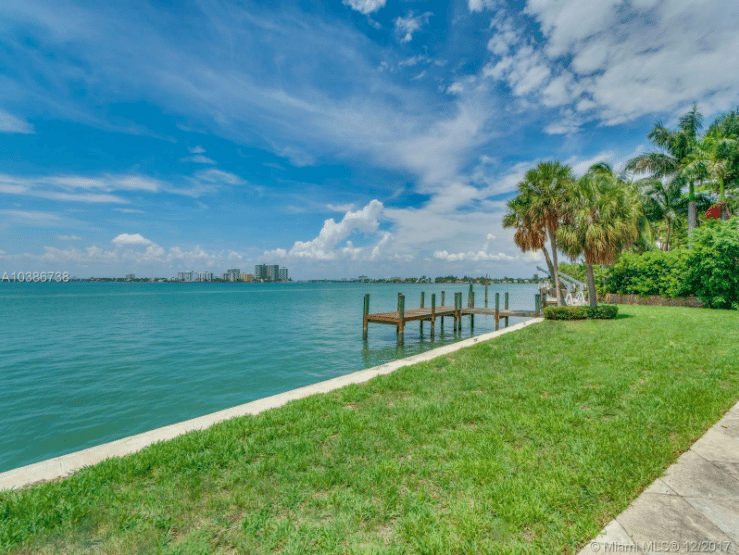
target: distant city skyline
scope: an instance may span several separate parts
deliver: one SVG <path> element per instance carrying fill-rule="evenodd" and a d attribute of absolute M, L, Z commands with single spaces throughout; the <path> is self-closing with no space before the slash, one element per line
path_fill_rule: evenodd
<path fill-rule="evenodd" d="M 707 120 L 739 104 L 739 4 L 734 0 L 613 0 L 605 2 L 454 0 L 450 1 L 346 0 L 326 3 L 272 2 L 111 2 L 25 0 L 0 6 L 2 96 L 0 109 L 0 272 L 65 271 L 77 276 L 172 275 L 186 271 L 223 273 L 225 269 L 277 263 L 298 280 L 351 276 L 486 275 L 531 275 L 542 261 L 537 253 L 521 253 L 500 221 L 522 173 L 544 160 L 559 159 L 579 173 L 600 160 L 621 169 L 629 158 L 650 149 L 647 135 L 658 119 L 672 127 L 695 101 Z"/>

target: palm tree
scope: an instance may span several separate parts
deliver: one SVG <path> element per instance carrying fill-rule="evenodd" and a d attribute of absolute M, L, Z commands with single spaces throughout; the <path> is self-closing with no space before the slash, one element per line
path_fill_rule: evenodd
<path fill-rule="evenodd" d="M 639 221 L 642 211 L 639 193 L 633 185 L 623 182 L 611 174 L 601 171 L 591 171 L 572 184 L 565 208 L 565 217 L 557 232 L 559 243 L 564 251 L 573 258 L 582 255 L 586 265 L 590 307 L 597 307 L 593 264 L 612 264 L 620 252 L 629 247 L 637 239 L 639 232 Z"/>
<path fill-rule="evenodd" d="M 507 203 L 508 210 L 503 219 L 503 228 L 515 228 L 514 239 L 515 244 L 524 252 L 542 250 L 551 275 L 554 275 L 554 269 L 552 261 L 546 246 L 546 232 L 541 222 L 534 223 L 530 216 L 531 212 L 529 199 L 518 196 Z"/>
<path fill-rule="evenodd" d="M 644 212 L 647 219 L 651 222 L 664 222 L 666 226 L 666 236 L 661 248 L 665 250 L 670 250 L 672 230 L 680 223 L 679 216 L 685 214 L 686 203 L 681 190 L 683 185 L 679 179 L 674 179 L 666 184 L 659 180 L 651 179 L 638 182 L 642 185 L 644 193 Z"/>
<path fill-rule="evenodd" d="M 712 133 L 714 129 L 717 129 L 719 134 L 727 138 L 739 139 L 739 110 L 734 110 L 724 114 L 718 118 L 711 124 L 708 134 Z M 733 149 L 729 157 L 729 168 L 725 178 L 726 184 L 730 184 L 735 187 L 739 185 L 739 149 Z"/>
<path fill-rule="evenodd" d="M 504 220 L 504 227 L 528 228 L 524 233 L 532 243 L 540 246 L 530 248 L 543 250 L 553 278 L 558 306 L 562 304 L 558 266 L 558 254 L 557 231 L 563 216 L 563 207 L 573 178 L 571 168 L 556 161 L 539 163 L 536 168 L 529 170 L 518 185 L 518 196 L 509 203 L 509 211 Z M 551 252 L 551 262 L 545 246 L 548 239 Z"/>
<path fill-rule="evenodd" d="M 689 230 L 695 227 L 697 220 L 697 213 L 694 182 L 696 178 L 694 172 L 686 171 L 689 162 L 688 157 L 694 150 L 698 142 L 698 133 L 702 127 L 703 117 L 698 110 L 696 103 L 691 110 L 680 118 L 677 129 L 669 130 L 660 122 L 656 123 L 648 138 L 659 150 L 640 155 L 630 160 L 626 165 L 626 169 L 637 173 L 650 173 L 653 178 L 659 179 L 672 180 L 682 175 L 687 181 L 689 188 L 689 197 L 688 226 Z"/>
<path fill-rule="evenodd" d="M 688 169 L 696 175 L 710 180 L 713 184 L 713 189 L 719 196 L 719 203 L 726 204 L 725 192 L 725 184 L 731 181 L 736 173 L 736 162 L 739 157 L 739 150 L 737 146 L 737 140 L 735 136 L 727 135 L 725 130 L 720 125 L 713 125 L 698 144 L 694 150 L 688 157 L 689 162 Z M 722 220 L 727 218 L 726 211 L 722 208 Z"/>

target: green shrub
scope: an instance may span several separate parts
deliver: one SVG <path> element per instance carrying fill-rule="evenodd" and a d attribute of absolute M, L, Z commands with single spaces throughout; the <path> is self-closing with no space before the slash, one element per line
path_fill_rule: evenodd
<path fill-rule="evenodd" d="M 682 248 L 670 251 L 649 251 L 642 254 L 624 253 L 617 263 L 608 268 L 606 275 L 606 291 L 610 293 L 623 294 L 634 294 L 643 296 L 658 295 L 669 297 L 687 296 L 689 292 L 685 279 L 688 267 L 689 251 Z"/>
<path fill-rule="evenodd" d="M 592 319 L 612 319 L 616 317 L 618 312 L 618 307 L 615 305 L 599 305 L 595 308 L 589 308 L 588 313 L 588 317 Z"/>
<path fill-rule="evenodd" d="M 693 248 L 690 253 L 684 279 L 686 288 L 701 299 L 706 306 L 713 308 L 739 309 L 739 217 L 725 221 L 711 220 L 695 230 L 693 237 Z"/>
<path fill-rule="evenodd" d="M 600 305 L 595 308 L 587 306 L 555 306 L 544 308 L 544 318 L 552 320 L 570 320 L 593 319 L 612 319 L 616 317 L 618 311 L 618 307 L 614 305 Z"/>
<path fill-rule="evenodd" d="M 650 251 L 640 255 L 629 253 L 623 254 L 617 263 L 607 269 L 606 291 L 617 294 L 660 295 L 666 297 L 683 297 L 695 294 L 707 307 L 714 308 L 739 309 L 739 219 L 733 218 L 727 221 L 710 220 L 693 231 L 693 249 L 676 249 L 672 251 Z"/>
<path fill-rule="evenodd" d="M 546 319 L 557 320 L 569 320 L 588 319 L 588 307 L 582 306 L 553 306 L 544 308 L 544 316 Z"/>

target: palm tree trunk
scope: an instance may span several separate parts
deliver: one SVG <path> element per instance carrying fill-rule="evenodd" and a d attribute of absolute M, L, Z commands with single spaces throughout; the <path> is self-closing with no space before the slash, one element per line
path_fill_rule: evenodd
<path fill-rule="evenodd" d="M 554 267 L 546 246 L 543 243 L 542 248 L 549 271 L 552 278 L 553 280 L 554 272 Z"/>
<path fill-rule="evenodd" d="M 668 219 L 667 226 L 667 232 L 665 246 L 665 251 L 669 251 L 670 249 L 670 240 L 671 236 L 672 222 Z"/>
<path fill-rule="evenodd" d="M 719 178 L 720 190 L 721 214 L 721 220 L 728 220 L 728 216 L 726 203 L 724 182 L 723 178 Z"/>
<path fill-rule="evenodd" d="M 554 281 L 557 303 L 558 306 L 562 306 L 562 300 L 560 288 L 560 283 L 558 269 L 557 249 L 556 238 L 554 232 L 550 229 L 547 230 L 549 235 L 552 252 L 553 264 L 553 269 Z"/>
<path fill-rule="evenodd" d="M 695 190 L 694 183 L 691 179 L 689 183 L 688 212 L 688 248 L 692 249 L 692 238 L 693 230 L 696 226 L 697 222 L 697 203 L 695 200 Z"/>
<path fill-rule="evenodd" d="M 597 308 L 597 293 L 595 287 L 593 265 L 586 262 L 587 277 L 588 289 L 588 293 L 589 303 L 591 308 Z"/>
<path fill-rule="evenodd" d="M 689 243 L 688 247 L 692 249 L 692 240 L 693 230 L 695 229 L 697 221 L 697 201 L 690 201 L 688 205 L 688 235 Z"/>

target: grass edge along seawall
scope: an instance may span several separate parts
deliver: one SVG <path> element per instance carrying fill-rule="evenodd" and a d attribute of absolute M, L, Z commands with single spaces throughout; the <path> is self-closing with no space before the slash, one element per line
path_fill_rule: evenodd
<path fill-rule="evenodd" d="M 113 457 L 120 457 L 135 453 L 157 442 L 169 440 L 191 431 L 204 430 L 220 422 L 247 415 L 256 415 L 266 410 L 280 407 L 289 402 L 309 396 L 328 392 L 352 384 L 360 384 L 380 375 L 384 375 L 410 365 L 426 361 L 501 335 L 519 330 L 544 320 L 540 318 L 534 318 L 510 327 L 476 336 L 414 355 L 291 390 L 247 403 L 137 434 L 0 473 L 0 491 L 26 487 L 34 484 L 68 477 L 80 470 Z"/>
<path fill-rule="evenodd" d="M 617 320 L 548 323 L 380 377 L 361 387 L 354 386 L 298 401 L 249 419 L 239 419 L 153 446 L 134 456 L 108 461 L 63 481 L 0 495 L 0 537 L 7 545 L 23 543 L 18 552 L 86 552 L 93 547 L 116 554 L 133 551 L 170 553 L 245 552 L 379 553 L 384 552 L 467 553 L 574 553 L 622 510 L 736 402 L 739 380 L 735 363 L 739 336 L 734 314 L 721 311 L 627 306 Z"/>

